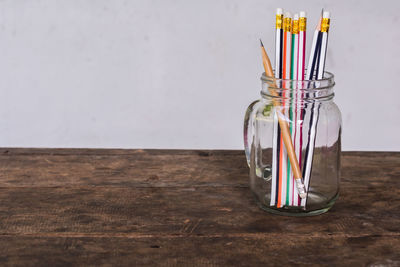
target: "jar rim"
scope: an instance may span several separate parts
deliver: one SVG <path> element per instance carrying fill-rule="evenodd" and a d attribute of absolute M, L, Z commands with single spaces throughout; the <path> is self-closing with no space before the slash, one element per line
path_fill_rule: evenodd
<path fill-rule="evenodd" d="M 287 92 L 291 93 L 295 90 L 302 93 L 306 99 L 316 99 L 320 98 L 323 99 L 333 97 L 333 88 L 335 84 L 334 80 L 334 76 L 331 72 L 325 71 L 323 79 L 313 80 L 297 80 L 283 79 L 267 76 L 263 73 L 261 77 L 262 84 L 262 88 L 261 92 L 262 97 L 271 97 L 286 98 L 288 97 Z"/>
<path fill-rule="evenodd" d="M 324 90 L 332 90 L 333 86 L 335 86 L 334 75 L 328 71 L 324 71 L 324 78 L 316 80 L 298 80 L 282 79 L 269 76 L 266 76 L 264 71 L 261 76 L 261 80 L 263 84 L 263 91 L 269 88 L 268 90 L 273 90 L 279 92 L 291 91 L 294 89 L 304 92 L 314 92 Z M 268 95 L 267 91 L 261 93 Z M 267 86 L 265 89 L 264 85 Z"/>
<path fill-rule="evenodd" d="M 301 80 L 276 78 L 275 77 L 267 76 L 264 71 L 261 76 L 261 80 L 268 82 L 272 80 L 277 81 L 292 81 L 305 82 L 328 81 L 333 83 L 334 81 L 334 74 L 328 71 L 324 71 L 324 76 L 322 79 L 308 80 Z M 306 69 L 305 70 L 306 72 Z"/>

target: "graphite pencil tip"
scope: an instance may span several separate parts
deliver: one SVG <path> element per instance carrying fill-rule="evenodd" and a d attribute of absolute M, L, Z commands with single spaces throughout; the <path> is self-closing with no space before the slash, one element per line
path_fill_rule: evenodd
<path fill-rule="evenodd" d="M 323 17 L 324 11 L 324 9 L 322 8 L 320 17 L 318 21 L 318 23 L 316 28 L 319 32 L 321 29 L 321 25 Z"/>
<path fill-rule="evenodd" d="M 260 43 L 261 47 L 264 47 L 262 40 L 260 38 Z"/>

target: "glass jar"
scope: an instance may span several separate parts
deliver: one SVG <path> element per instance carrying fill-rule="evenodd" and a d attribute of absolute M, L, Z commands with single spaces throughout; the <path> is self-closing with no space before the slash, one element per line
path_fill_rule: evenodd
<path fill-rule="evenodd" d="M 268 77 L 263 74 L 261 78 L 262 84 L 261 99 L 251 103 L 245 114 L 244 129 L 244 142 L 247 161 L 250 168 L 250 186 L 260 207 L 265 210 L 277 214 L 299 216 L 316 215 L 328 211 L 333 205 L 339 194 L 341 139 L 341 112 L 333 101 L 334 95 L 333 88 L 335 83 L 333 74 L 325 72 L 324 79 L 308 81 L 286 80 Z M 296 157 L 298 165 L 302 177 L 301 181 L 306 194 L 300 194 L 301 189 L 295 180 L 293 163 L 288 156 L 287 146 L 283 141 L 285 132 L 290 137 Z M 281 123 L 286 123 L 288 127 L 284 125 L 287 131 L 281 127 Z"/>

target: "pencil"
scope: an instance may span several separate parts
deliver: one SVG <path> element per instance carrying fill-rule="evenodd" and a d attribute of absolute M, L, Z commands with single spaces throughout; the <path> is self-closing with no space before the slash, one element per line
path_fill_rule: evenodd
<path fill-rule="evenodd" d="M 304 160 L 303 173 L 304 182 L 307 189 L 308 189 L 311 172 L 312 165 L 312 160 L 314 147 L 312 144 L 316 133 L 312 126 L 315 122 L 316 117 L 314 115 L 315 110 L 314 109 L 314 104 L 312 104 L 310 110 L 310 115 L 308 131 L 307 136 L 307 143 L 305 151 Z M 306 76 L 306 80 L 314 80 L 314 72 L 316 64 L 318 58 L 320 43 L 320 33 L 323 11 L 322 9 L 320 18 L 319 18 L 317 26 L 314 32 L 311 49 L 309 57 L 308 66 Z M 301 199 L 301 206 L 306 206 L 306 199 Z M 305 110 L 307 110 L 309 104 L 305 103 Z"/>
<path fill-rule="evenodd" d="M 287 123 L 278 115 L 279 126 L 280 124 L 284 144 L 286 148 L 291 164 L 292 168 L 295 178 L 298 191 L 301 198 L 306 198 L 306 193 L 304 185 L 302 181 L 302 177 L 298 161 L 295 153 Z M 270 77 L 274 77 L 274 73 L 271 64 L 270 60 L 265 50 L 261 40 L 260 39 L 261 45 L 261 49 L 265 74 Z M 275 97 L 272 101 L 275 107 L 279 107 L 281 105 Z M 273 90 L 269 90 L 272 96 L 279 97 L 278 93 Z M 275 84 L 271 84 L 272 86 Z"/>
<path fill-rule="evenodd" d="M 286 147 L 284 147 L 282 133 L 281 134 L 280 142 L 279 159 L 279 188 L 278 201 L 277 206 L 281 208 L 284 204 L 288 205 L 288 198 L 289 194 L 287 190 L 289 189 L 289 182 L 288 173 L 290 173 L 290 162 L 287 155 Z M 291 67 L 291 39 L 292 20 L 290 12 L 285 12 L 283 23 L 283 63 L 282 78 L 286 80 L 286 79 L 290 79 Z M 286 100 L 288 94 L 289 94 L 288 90 L 283 90 L 282 95 L 282 106 L 285 106 L 287 101 Z M 289 116 L 288 112 L 283 108 L 283 116 Z M 287 86 L 287 81 L 281 81 L 284 88 Z"/>
<path fill-rule="evenodd" d="M 297 80 L 298 63 L 299 47 L 298 39 L 299 37 L 299 15 L 296 13 L 293 18 L 292 27 L 292 40 L 291 63 L 291 74 L 290 76 L 291 80 Z M 290 131 L 297 158 L 299 159 L 299 154 L 297 153 L 298 147 L 298 142 L 296 142 L 296 131 L 297 119 L 296 121 L 297 108 L 296 93 L 297 83 L 291 83 L 291 89 L 289 105 L 289 111 Z M 298 193 L 294 184 L 294 177 L 293 173 L 290 168 L 290 161 L 288 164 L 287 178 L 288 182 L 287 181 L 288 188 L 287 192 L 288 198 L 286 204 L 289 205 L 297 205 Z M 300 166 L 300 160 L 299 163 Z"/>
<path fill-rule="evenodd" d="M 280 132 L 281 132 L 276 114 L 274 114 L 274 125 L 273 144 L 272 171 L 271 192 L 271 196 L 270 205 L 273 206 L 277 203 L 277 193 L 279 189 L 279 184 L 277 180 L 279 176 L 279 160 L 278 153 L 280 150 Z M 275 78 L 282 78 L 282 61 L 283 57 L 282 53 L 283 53 L 282 49 L 283 41 L 283 10 L 279 7 L 276 12 L 276 25 L 275 48 Z"/>
<path fill-rule="evenodd" d="M 315 144 L 318 120 L 319 120 L 319 111 L 320 105 L 316 106 L 312 103 L 311 111 L 309 132 L 308 141 L 305 158 L 305 165 L 303 170 L 304 182 L 306 188 L 308 189 L 309 187 L 311 175 L 313 159 L 313 155 Z M 316 67 L 316 79 L 322 79 L 325 67 L 325 63 L 327 47 L 329 26 L 330 22 L 330 12 L 322 12 L 322 16 L 320 24 L 319 39 L 319 44 L 317 41 L 317 46 L 319 46 L 317 49 L 318 52 L 316 56 L 317 60 Z M 301 199 L 301 205 L 304 206 L 306 205 L 306 199 Z"/>
<path fill-rule="evenodd" d="M 323 12 L 323 16 L 321 24 L 321 36 L 322 34 L 321 43 L 321 47 L 320 52 L 319 61 L 317 65 L 317 79 L 323 79 L 323 76 L 325 68 L 325 64 L 327 47 L 328 39 L 328 35 L 330 20 L 330 13 L 328 12 Z"/>
<path fill-rule="evenodd" d="M 306 80 L 312 80 L 314 76 L 314 72 L 317 60 L 320 38 L 320 32 L 322 17 L 323 10 L 322 10 L 320 19 L 319 20 L 316 29 L 315 29 L 310 53 L 309 58 L 306 76 Z"/>
<path fill-rule="evenodd" d="M 297 69 L 298 67 L 297 74 L 297 80 L 304 80 L 305 57 L 306 34 L 306 20 L 307 22 L 306 13 L 307 12 L 301 11 L 299 15 L 299 41 L 298 39 L 299 45 L 298 43 L 299 49 L 298 64 Z"/>
<path fill-rule="evenodd" d="M 282 8 L 278 8 L 276 12 L 276 28 L 275 49 L 275 78 L 282 78 L 282 52 L 283 32 L 283 12 Z"/>
<path fill-rule="evenodd" d="M 285 79 L 290 79 L 291 63 L 291 37 L 292 20 L 291 15 L 288 11 L 287 13 L 286 11 L 283 24 L 283 71 L 282 78 Z"/>
<path fill-rule="evenodd" d="M 302 125 L 304 116 L 302 107 L 303 105 L 303 91 L 302 93 L 303 86 L 303 82 L 298 82 L 296 88 L 301 90 L 296 90 L 296 104 L 297 104 L 295 116 L 296 117 L 295 138 L 294 144 L 300 167 L 302 164 L 302 151 L 303 141 L 302 143 L 303 135 L 302 131 L 303 129 Z M 304 80 L 305 66 L 305 58 L 306 36 L 306 12 L 300 10 L 299 17 L 299 23 L 298 46 L 297 74 L 296 80 L 300 81 Z M 298 206 L 301 201 L 299 197 L 294 197 L 293 201 L 293 205 Z M 295 192 L 294 196 L 296 196 L 297 190 L 295 187 Z"/>

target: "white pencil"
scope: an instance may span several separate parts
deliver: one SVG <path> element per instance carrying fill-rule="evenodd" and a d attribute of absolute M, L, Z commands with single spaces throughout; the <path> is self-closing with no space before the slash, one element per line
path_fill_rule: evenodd
<path fill-rule="evenodd" d="M 299 14 L 299 23 L 298 46 L 297 74 L 296 80 L 300 81 L 304 80 L 305 62 L 305 56 L 306 34 L 306 12 L 302 11 Z M 302 136 L 303 138 L 302 129 L 303 110 L 302 108 L 303 94 L 302 90 L 296 90 L 296 106 L 295 119 L 296 123 L 295 134 L 295 139 L 294 141 L 296 154 L 298 158 L 299 164 L 301 167 L 302 157 Z M 295 186 L 294 194 L 293 205 L 298 206 L 300 202 L 297 189 Z M 302 82 L 298 82 L 297 89 L 303 89 L 303 85 Z"/>
<path fill-rule="evenodd" d="M 277 178 L 279 174 L 278 148 L 278 143 L 280 142 L 280 138 L 278 130 L 279 126 L 279 122 L 276 114 L 274 114 L 273 148 L 272 167 L 273 165 L 272 171 L 271 194 L 270 206 L 274 206 L 276 203 L 277 193 Z M 282 56 L 283 50 L 282 52 L 283 38 L 283 10 L 279 7 L 276 12 L 276 19 L 275 54 L 275 78 L 282 78 L 282 60 L 283 60 Z"/>
<path fill-rule="evenodd" d="M 322 18 L 320 18 L 316 28 L 313 36 L 311 50 L 309 56 L 307 71 L 306 76 L 306 80 L 311 80 L 313 79 L 314 71 L 317 55 L 316 51 L 317 45 L 318 36 L 320 31 L 321 23 Z"/>
<path fill-rule="evenodd" d="M 298 51 L 299 47 L 298 41 L 299 35 L 299 15 L 296 13 L 293 18 L 292 29 L 292 45 L 291 68 L 291 80 L 297 80 Z M 296 92 L 297 84 L 292 82 L 292 91 L 291 89 L 292 100 L 289 102 L 290 106 L 289 114 L 291 123 L 290 124 L 290 128 L 292 140 L 297 158 L 300 158 L 297 152 L 298 148 L 298 144 L 295 139 L 296 137 L 296 117 L 297 109 Z M 289 182 L 288 184 L 289 188 L 288 193 L 289 191 L 289 205 L 294 206 L 292 205 L 297 205 L 298 196 L 298 192 L 294 182 L 294 175 L 290 167 L 288 170 Z"/>
<path fill-rule="evenodd" d="M 282 78 L 282 55 L 283 29 L 283 10 L 282 8 L 278 8 L 276 12 L 276 26 L 275 47 L 275 78 Z"/>
<path fill-rule="evenodd" d="M 305 56 L 306 36 L 306 23 L 307 19 L 306 16 L 306 12 L 302 11 L 301 11 L 299 15 L 299 38 L 298 42 L 299 50 L 298 62 L 297 71 L 297 80 L 304 80 L 305 62 Z"/>
<path fill-rule="evenodd" d="M 316 105 L 312 104 L 311 111 L 311 115 L 310 120 L 311 120 L 309 132 L 308 148 L 304 170 L 304 184 L 307 190 L 307 195 L 309 189 L 313 159 L 313 154 L 315 146 L 315 140 L 317 132 L 317 126 L 319 118 L 319 110 L 320 104 Z M 317 45 L 319 50 L 316 52 L 318 61 L 316 64 L 317 74 L 317 79 L 322 79 L 325 67 L 326 54 L 327 48 L 328 35 L 330 19 L 330 12 L 323 12 L 320 26 L 320 30 L 319 35 L 320 39 Z M 306 206 L 307 198 L 301 200 L 301 206 Z"/>
<path fill-rule="evenodd" d="M 330 20 L 330 13 L 328 12 L 323 12 L 323 17 L 321 25 L 321 31 L 322 35 L 321 44 L 321 48 L 318 65 L 317 66 L 317 79 L 323 79 L 323 76 L 325 68 L 326 55 L 328 40 L 328 35 Z"/>
<path fill-rule="evenodd" d="M 283 62 L 282 79 L 290 79 L 291 61 L 291 42 L 292 38 L 291 34 L 292 18 L 291 14 L 289 12 L 285 12 L 283 27 Z M 281 144 L 280 163 L 280 172 L 281 176 L 279 180 L 281 187 L 280 195 L 281 197 L 279 202 L 278 200 L 278 208 L 283 206 L 287 204 L 288 195 L 287 194 L 288 183 L 287 182 L 288 162 L 289 162 L 286 148 L 281 140 Z M 283 93 L 283 101 L 282 106 L 286 105 L 285 99 L 289 96 L 285 89 Z M 283 109 L 283 115 L 286 117 L 290 117 L 286 109 Z M 283 89 L 287 86 L 286 82 L 283 82 Z"/>

